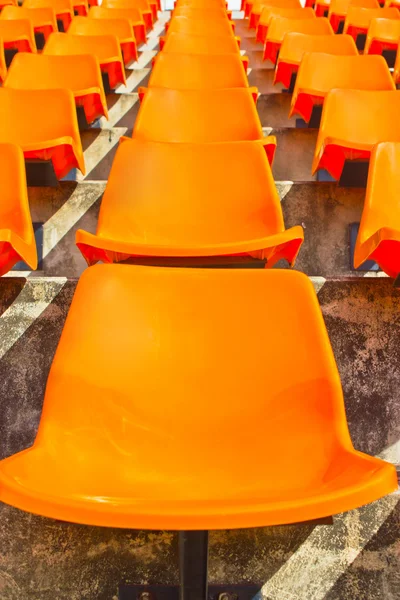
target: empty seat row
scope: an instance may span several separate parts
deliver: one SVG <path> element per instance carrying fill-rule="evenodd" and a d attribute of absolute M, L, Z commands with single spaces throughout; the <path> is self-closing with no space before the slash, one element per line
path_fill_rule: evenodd
<path fill-rule="evenodd" d="M 40 427 L 34 446 L 0 462 L 0 499 L 16 507 L 45 516 L 84 524 L 151 529 L 202 529 L 246 527 L 290 523 L 332 515 L 378 499 L 398 488 L 394 466 L 354 450 L 348 431 L 339 376 L 314 288 L 305 275 L 282 270 L 246 269 L 178 269 L 128 265 L 102 265 L 88 268 L 79 282 L 49 376 Z M 203 255 L 251 253 L 265 255 L 272 264 L 282 256 L 294 260 L 302 234 L 300 227 L 289 240 L 262 140 L 252 92 L 243 80 L 242 61 L 230 61 L 232 70 L 226 76 L 240 85 L 232 89 L 170 89 L 156 86 L 157 82 L 179 84 L 179 73 L 162 72 L 181 61 L 184 84 L 198 86 L 206 77 L 199 55 L 194 60 L 193 79 L 189 81 L 189 58 L 156 59 L 154 77 L 144 95 L 132 139 L 120 142 L 100 212 L 97 236 L 80 233 L 78 242 L 90 265 L 98 259 L 108 262 L 141 256 L 194 256 L 202 248 Z M 164 48 L 174 36 L 190 35 L 194 45 L 197 31 L 213 39 L 203 26 L 188 24 L 176 26 L 170 23 Z M 168 140 L 156 141 L 154 132 L 167 131 L 163 121 L 171 121 Z M 223 36 L 237 43 L 227 16 Z M 237 443 L 226 444 L 220 431 L 229 431 Z M 222 138 L 203 140 L 211 114 L 210 134 Z M 177 0 L 182 5 L 205 0 Z M 174 47 L 189 44 L 178 37 Z M 210 59 L 210 82 L 216 82 Z M 223 5 L 220 0 L 207 0 L 207 4 Z M 195 139 L 184 143 L 191 129 Z M 300 467 L 292 469 L 294 454 Z M 237 124 L 230 116 L 235 107 Z"/>

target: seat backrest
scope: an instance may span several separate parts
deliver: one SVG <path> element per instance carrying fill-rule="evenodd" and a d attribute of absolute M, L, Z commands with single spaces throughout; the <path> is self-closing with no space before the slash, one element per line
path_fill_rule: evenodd
<path fill-rule="evenodd" d="M 219 36 L 199 35 L 192 35 L 190 34 L 169 32 L 163 47 L 163 53 L 171 52 L 184 54 L 188 53 L 208 54 L 208 55 L 217 53 L 222 54 L 239 53 L 239 46 L 237 41 L 234 37 L 225 35 Z"/>
<path fill-rule="evenodd" d="M 297 18 L 316 18 L 316 15 L 314 9 L 310 7 L 305 8 L 269 7 L 264 7 L 261 14 L 260 20 L 260 24 L 268 25 L 270 21 L 273 17 Z"/>
<path fill-rule="evenodd" d="M 383 37 L 386 41 L 393 41 L 393 43 L 398 43 L 400 36 L 400 19 L 384 18 L 373 18 L 370 22 L 368 30 L 367 37 L 371 40 L 375 38 Z"/>
<path fill-rule="evenodd" d="M 89 11 L 89 17 L 96 19 L 128 19 L 133 22 L 137 23 L 143 21 L 143 18 L 140 9 L 134 7 L 130 8 L 112 8 L 101 6 L 92 6 Z"/>
<path fill-rule="evenodd" d="M 97 18 L 97 14 L 94 12 L 90 12 L 95 8 L 102 8 L 100 7 L 92 7 L 88 13 L 91 18 L 78 16 L 74 17 L 68 30 L 68 35 L 99 36 L 111 34 L 117 37 L 120 42 L 132 38 L 132 27 L 128 19 L 101 18 Z"/>
<path fill-rule="evenodd" d="M 26 218 L 29 213 L 29 203 L 28 199 L 24 157 L 21 148 L 14 144 L 10 143 L 0 143 L 0 163 L 1 183 L 0 206 L 0 229 L 9 229 L 14 232 L 27 242 L 33 238 L 33 230 L 31 220 Z"/>
<path fill-rule="evenodd" d="M 0 142 L 12 142 L 24 147 L 35 144 L 39 141 L 46 141 L 69 136 L 80 148 L 80 139 L 77 121 L 75 102 L 72 92 L 66 89 L 36 90 L 20 90 L 4 87 L 0 89 Z"/>
<path fill-rule="evenodd" d="M 354 6 L 350 6 L 345 20 L 344 31 L 345 34 L 350 26 L 362 29 L 368 29 L 370 23 L 372 19 L 377 18 L 400 19 L 400 11 L 396 8 L 365 8 Z"/>
<path fill-rule="evenodd" d="M 286 479 L 278 476 L 284 471 L 291 473 L 285 485 L 299 493 L 323 478 L 336 453 L 349 451 L 352 447 L 347 427 L 340 380 L 317 298 L 311 282 L 304 274 L 282 270 L 236 269 L 172 269 L 119 265 L 99 265 L 87 269 L 80 278 L 49 375 L 41 420 L 36 444 L 50 443 L 55 456 L 61 455 L 66 444 L 74 450 L 69 459 L 80 459 L 95 452 L 99 466 L 110 452 L 118 454 L 118 469 L 127 471 L 114 495 L 122 497 L 131 491 L 125 482 L 139 460 L 143 472 L 153 472 L 157 455 L 157 484 L 162 473 L 165 482 L 193 472 L 199 481 L 202 473 L 211 466 L 217 473 L 233 463 L 238 477 L 253 468 L 243 457 L 243 446 L 278 459 L 267 461 L 267 485 L 273 490 L 279 477 L 279 494 Z M 227 444 L 220 431 L 228 431 L 236 444 Z M 293 456 L 302 469 L 293 469 Z"/>
<path fill-rule="evenodd" d="M 253 9 L 261 9 L 262 7 L 283 8 L 302 8 L 302 3 L 298 0 L 256 0 L 253 4 Z"/>
<path fill-rule="evenodd" d="M 97 233 L 102 237 L 127 241 L 134 235 L 136 241 L 153 248 L 168 245 L 181 249 L 197 247 L 200 251 L 223 244 L 236 244 L 283 232 L 284 226 L 280 202 L 264 148 L 261 142 L 234 142 L 210 144 L 183 144 L 146 142 L 133 139 L 124 141 L 118 149 L 103 198 L 99 218 Z M 152 172 L 157 173 L 156 178 L 148 175 Z M 175 167 L 178 163 L 179 167 L 178 176 Z"/>
<path fill-rule="evenodd" d="M 327 18 L 322 17 L 314 19 L 293 19 L 281 17 L 274 17 L 270 20 L 267 36 L 267 41 L 278 42 L 282 42 L 286 34 L 291 32 L 295 32 L 316 35 L 325 35 L 334 34 L 332 27 Z"/>
<path fill-rule="evenodd" d="M 346 15 L 350 6 L 358 7 L 371 8 L 379 8 L 380 6 L 378 0 L 331 0 L 329 7 L 329 16 L 332 14 L 336 14 L 342 16 Z"/>
<path fill-rule="evenodd" d="M 382 56 L 374 55 L 342 56 L 313 52 L 304 54 L 298 73 L 292 103 L 296 101 L 297 94 L 305 90 L 307 94 L 325 95 L 333 88 L 361 90 L 395 90 L 395 86 L 386 61 Z"/>
<path fill-rule="evenodd" d="M 136 9 L 146 11 L 150 11 L 150 5 L 148 0 L 103 0 L 102 5 L 105 8 L 114 8 L 118 9 L 123 8 Z"/>
<path fill-rule="evenodd" d="M 186 17 L 173 17 L 170 22 L 167 36 L 174 32 L 183 33 L 191 35 L 225 36 L 223 35 L 234 37 L 234 33 L 232 27 L 232 22 L 225 18 L 215 19 L 211 20 L 205 19 L 190 19 Z"/>
<path fill-rule="evenodd" d="M 191 143 L 229 141 L 257 140 L 263 137 L 261 125 L 252 94 L 249 89 L 243 88 L 216 90 L 175 90 L 163 88 L 148 88 L 134 126 L 133 137 L 137 139 L 170 142 L 187 142 Z"/>
<path fill-rule="evenodd" d="M 9 20 L 13 20 L 28 19 L 34 28 L 50 24 L 53 26 L 53 30 L 57 31 L 58 29 L 56 17 L 54 9 L 50 7 L 33 8 L 6 6 L 1 12 L 0 19 Z"/>
<path fill-rule="evenodd" d="M 285 35 L 278 58 L 278 62 L 287 61 L 299 65 L 303 57 L 306 52 L 311 52 L 315 53 L 320 52 L 340 56 L 347 56 L 358 55 L 358 51 L 353 37 L 349 35 L 320 35 L 316 36 L 312 34 L 305 34 L 293 32 Z"/>
<path fill-rule="evenodd" d="M 121 51 L 118 39 L 115 35 L 77 35 L 61 33 L 52 33 L 49 37 L 43 50 L 43 54 L 48 55 L 69 56 L 90 54 L 96 57 L 100 62 L 114 58 L 118 58 L 122 61 Z"/>
<path fill-rule="evenodd" d="M 71 55 L 65 56 L 38 54 L 18 53 L 14 58 L 8 72 L 4 87 L 8 88 L 28 90 L 66 88 L 75 93 L 95 88 L 102 89 L 102 79 L 98 61 L 96 57 L 90 54 L 82 55 Z"/>
<path fill-rule="evenodd" d="M 73 15 L 73 4 L 72 0 L 24 0 L 23 6 L 26 8 L 44 8 L 48 7 L 53 8 L 56 13 L 64 11 L 71 11 Z"/>
<path fill-rule="evenodd" d="M 24 38 L 29 40 L 34 50 L 36 51 L 36 46 L 32 22 L 28 19 L 22 18 L 13 20 L 0 19 L 0 37 L 4 43 L 12 42 L 18 39 Z"/>
<path fill-rule="evenodd" d="M 239 54 L 214 54 L 211 61 L 208 55 L 200 54 L 191 54 L 169 53 L 160 52 L 156 59 L 149 82 L 149 87 L 160 87 L 176 89 L 207 89 L 248 87 L 248 82 L 241 58 Z"/>
<path fill-rule="evenodd" d="M 173 12 L 173 17 L 182 16 L 193 18 L 209 19 L 218 18 L 228 18 L 226 9 L 222 7 L 217 6 L 209 7 L 202 7 L 183 6 L 179 7 L 176 7 Z"/>

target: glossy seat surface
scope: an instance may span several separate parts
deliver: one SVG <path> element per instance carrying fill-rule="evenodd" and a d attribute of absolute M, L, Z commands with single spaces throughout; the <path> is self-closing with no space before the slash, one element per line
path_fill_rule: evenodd
<path fill-rule="evenodd" d="M 157 57 L 151 74 L 148 86 L 176 89 L 220 89 L 227 88 L 248 87 L 248 82 L 242 59 L 239 54 L 214 54 L 211 61 L 209 56 L 204 54 L 184 54 L 160 52 Z"/>
<path fill-rule="evenodd" d="M 378 0 L 330 0 L 329 6 L 328 17 L 330 21 L 335 32 L 339 32 L 338 31 L 340 23 L 344 22 L 346 16 L 350 6 L 360 7 L 365 8 L 379 8 L 380 6 Z"/>
<path fill-rule="evenodd" d="M 27 90 L 52 89 L 58 88 L 71 90 L 74 95 L 77 106 L 83 106 L 86 118 L 89 124 L 101 116 L 108 118 L 107 106 L 99 64 L 97 58 L 91 54 L 79 55 L 54 55 L 18 53 L 14 58 L 8 72 L 4 85 L 8 88 Z"/>
<path fill-rule="evenodd" d="M 37 269 L 37 255 L 36 246 L 29 206 L 24 158 L 21 148 L 13 144 L 0 143 L 0 172 L 1 182 L 0 205 L 0 276 L 6 273 L 20 260 L 25 261 L 31 269 Z"/>
<path fill-rule="evenodd" d="M 346 89 L 379 91 L 380 90 L 395 90 L 392 77 L 386 62 L 382 56 L 338 56 L 315 52 L 305 54 L 300 65 L 292 97 L 290 115 L 299 114 L 308 123 L 314 107 L 323 104 L 325 96 L 333 89 Z"/>
<path fill-rule="evenodd" d="M 84 175 L 85 171 L 82 147 L 79 132 L 74 97 L 71 91 L 66 89 L 36 90 L 19 90 L 2 87 L 0 91 L 0 143 L 9 142 L 17 144 L 22 148 L 25 158 L 47 160 L 52 160 L 55 172 L 59 179 L 63 177 L 73 168 L 79 168 Z"/>
<path fill-rule="evenodd" d="M 205 19 L 191 19 L 187 17 L 173 17 L 171 20 L 168 28 L 167 37 L 174 32 L 187 34 L 188 35 L 205 35 L 213 37 L 214 36 L 225 36 L 234 37 L 234 32 L 232 26 L 232 21 L 231 21 L 225 17 L 223 18 L 211 20 Z"/>
<path fill-rule="evenodd" d="M 354 254 L 354 266 L 358 268 L 366 259 L 371 259 L 378 263 L 383 270 L 391 277 L 397 277 L 400 272 L 400 197 L 399 193 L 400 185 L 400 143 L 392 143 L 388 142 L 379 144 L 372 150 L 365 202 Z"/>
<path fill-rule="evenodd" d="M 344 28 L 344 33 L 347 33 L 351 35 L 356 39 L 359 34 L 366 34 L 372 19 L 378 18 L 393 19 L 400 20 L 400 11 L 396 8 L 372 8 L 349 7 L 345 21 Z"/>
<path fill-rule="evenodd" d="M 281 17 L 293 19 L 304 18 L 316 18 L 315 12 L 311 7 L 305 8 L 290 8 L 284 7 L 280 8 L 272 7 L 263 7 L 257 28 L 256 39 L 262 43 L 265 43 L 269 25 L 272 18 L 277 17 Z"/>
<path fill-rule="evenodd" d="M 89 11 L 89 17 L 92 19 L 98 19 L 115 20 L 128 19 L 131 25 L 132 29 L 131 37 L 133 37 L 137 44 L 146 43 L 147 37 L 145 24 L 139 10 L 135 8 L 109 8 L 102 6 L 92 6 Z"/>
<path fill-rule="evenodd" d="M 368 91 L 335 89 L 328 93 L 325 100 L 315 153 L 313 165 L 313 173 L 318 169 L 326 169 L 335 179 L 339 179 L 344 165 L 345 160 L 369 160 L 372 149 L 378 143 L 386 141 L 400 141 L 400 121 L 398 117 L 400 106 L 400 91 Z"/>
<path fill-rule="evenodd" d="M 397 489 L 396 467 L 354 450 L 349 437 L 339 376 L 313 285 L 304 274 L 282 270 L 176 269 L 122 265 L 100 265 L 86 270 L 80 279 L 50 372 L 39 430 L 33 447 L 0 462 L 0 500 L 19 508 L 53 518 L 95 525 L 142 529 L 225 529 L 295 522 L 331 515 L 363 505 Z M 229 431 L 236 444 L 227 444 L 221 431 Z M 293 455 L 299 467 L 293 470 Z"/>
<path fill-rule="evenodd" d="M 293 19 L 281 17 L 273 17 L 270 22 L 267 33 L 263 59 L 276 63 L 280 48 L 285 36 L 289 33 L 294 32 L 315 35 L 327 35 L 334 33 L 328 19 L 324 18 L 311 19 L 307 18 L 303 19 Z"/>
<path fill-rule="evenodd" d="M 73 5 L 72 0 L 24 0 L 24 7 L 29 8 L 52 8 L 54 11 L 56 16 L 62 23 L 66 32 L 72 19 L 74 15 L 74 9 Z"/>
<path fill-rule="evenodd" d="M 84 55 L 89 54 L 95 56 L 98 61 L 102 71 L 108 73 L 110 86 L 111 88 L 115 88 L 119 84 L 125 84 L 126 80 L 123 59 L 119 42 L 116 35 L 79 35 L 60 33 L 53 33 L 49 38 L 43 51 L 45 55 L 61 56 Z"/>
<path fill-rule="evenodd" d="M 31 22 L 35 32 L 39 32 L 43 33 L 46 40 L 50 34 L 50 33 L 58 31 L 57 21 L 54 9 L 49 7 L 39 8 L 31 8 L 10 6 L 6 6 L 0 13 L 0 20 L 14 20 L 27 19 Z"/>
<path fill-rule="evenodd" d="M 181 33 L 173 33 L 169 32 L 162 49 L 163 53 L 170 52 L 186 54 L 194 54 L 194 53 L 211 55 L 216 54 L 222 54 L 239 53 L 239 47 L 237 39 L 232 36 L 215 36 L 203 35 L 193 35 Z"/>
<path fill-rule="evenodd" d="M 400 39 L 400 19 L 375 18 L 371 20 L 368 30 L 364 53 L 367 54 L 382 54 L 383 50 L 390 49 L 397 50 Z"/>
<path fill-rule="evenodd" d="M 188 257 L 249 255 L 267 260 L 267 266 L 271 266 L 281 258 L 293 264 L 303 239 L 302 227 L 295 227 L 285 230 L 280 203 L 263 145 L 259 142 L 244 142 L 205 144 L 164 144 L 127 139 L 119 148 L 102 202 L 96 236 L 81 230 L 77 233 L 77 243 L 89 264 L 102 260 L 108 262 L 123 260 L 132 256 Z M 179 176 L 175 169 L 179 164 Z"/>
<path fill-rule="evenodd" d="M 297 72 L 301 62 L 305 53 L 310 52 L 320 52 L 340 56 L 355 56 L 359 54 L 354 39 L 348 35 L 341 35 L 333 36 L 332 34 L 324 35 L 317 35 L 297 33 L 287 33 L 282 43 L 279 53 L 274 82 L 276 83 L 281 82 L 289 89 L 292 74 Z"/>
<path fill-rule="evenodd" d="M 19 50 L 17 51 L 32 52 L 36 52 L 37 50 L 33 26 L 32 22 L 28 19 L 23 18 L 19 19 L 13 20 L 0 19 L 0 36 L 5 48 L 14 48 Z"/>

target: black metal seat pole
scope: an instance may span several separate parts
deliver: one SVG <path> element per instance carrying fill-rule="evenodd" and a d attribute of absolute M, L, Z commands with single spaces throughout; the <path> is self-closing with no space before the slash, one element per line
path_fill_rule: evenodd
<path fill-rule="evenodd" d="M 179 600 L 207 600 L 208 596 L 208 531 L 183 531 L 179 533 L 179 565 L 180 587 Z"/>

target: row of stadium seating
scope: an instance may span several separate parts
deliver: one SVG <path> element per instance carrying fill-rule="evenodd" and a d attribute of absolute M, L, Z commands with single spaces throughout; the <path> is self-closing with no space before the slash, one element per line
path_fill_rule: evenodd
<path fill-rule="evenodd" d="M 213 269 L 207 259 L 219 258 L 218 267 L 230 266 L 224 259 L 247 256 L 270 268 L 282 256 L 293 262 L 303 238 L 300 226 L 285 230 L 270 165 L 273 159 L 274 139 L 264 140 L 255 105 L 256 93 L 249 86 L 238 46 L 223 0 L 178 0 L 179 16 L 172 17 L 161 53 L 156 59 L 147 89 L 141 89 L 142 103 L 131 139 L 121 140 L 102 203 L 96 237 L 79 231 L 78 242 L 89 263 L 160 257 L 201 259 L 201 268 L 104 264 L 87 268 L 79 282 L 50 373 L 39 431 L 33 447 L 0 462 L 0 499 L 16 507 L 53 518 L 94 525 L 155 529 L 202 530 L 290 523 L 332 515 L 372 501 L 398 488 L 394 466 L 354 450 L 348 431 L 339 376 L 314 288 L 305 275 L 288 270 L 248 268 Z M 232 50 L 212 55 L 218 37 L 229 41 Z M 14 150 L 15 158 L 22 170 L 22 153 Z M 228 432 L 235 443 L 228 445 L 222 432 Z M 208 38 L 206 52 L 202 36 Z"/>

